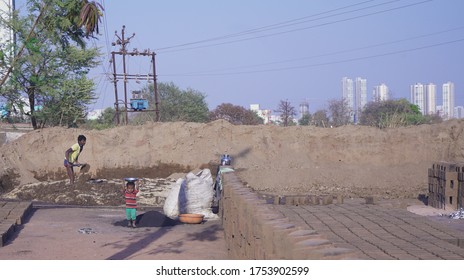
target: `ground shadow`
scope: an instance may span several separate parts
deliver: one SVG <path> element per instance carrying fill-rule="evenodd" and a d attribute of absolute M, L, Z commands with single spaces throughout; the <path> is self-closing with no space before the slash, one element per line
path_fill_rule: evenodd
<path fill-rule="evenodd" d="M 146 212 L 142 214 L 137 215 L 136 219 L 136 223 L 137 227 L 169 227 L 177 225 L 180 223 L 179 221 L 172 219 L 161 213 L 157 211 L 153 210 Z M 122 226 L 127 227 L 127 221 L 125 218 L 124 220 L 118 221 L 113 224 L 113 225 L 118 226 Z"/>
<path fill-rule="evenodd" d="M 148 252 L 149 255 L 176 254 L 181 254 L 185 252 L 189 241 L 198 241 L 207 242 L 216 240 L 220 238 L 219 234 L 222 234 L 222 227 L 218 224 L 212 224 L 211 226 L 207 227 L 203 230 L 195 232 L 195 225 L 192 225 L 192 233 L 189 233 L 182 237 L 170 242 L 157 246 L 157 248 Z M 120 251 L 107 258 L 107 259 L 118 260 L 126 259 L 130 257 L 133 258 L 140 254 L 142 250 L 167 233 L 173 230 L 173 226 L 156 226 L 161 228 L 145 236 L 141 239 L 134 242 L 125 247 Z M 160 218 L 159 212 L 155 211 L 149 211 L 152 212 L 158 212 L 156 213 L 150 213 L 145 218 L 151 217 Z M 116 225 L 127 226 L 127 221 L 121 221 L 114 224 Z M 140 220 L 143 225 L 147 226 L 143 216 Z M 175 221 L 177 226 L 179 222 Z M 153 221 L 149 222 L 153 225 Z M 148 212 L 144 214 L 147 215 Z"/>
<path fill-rule="evenodd" d="M 217 233 L 222 231 L 222 227 L 218 224 L 214 224 L 200 232 L 195 232 L 187 234 L 187 240 L 194 241 L 214 241 L 218 239 Z"/>
<path fill-rule="evenodd" d="M 420 201 L 425 205 L 428 205 L 428 196 L 424 194 L 419 194 L 417 198 Z"/>
<path fill-rule="evenodd" d="M 180 238 L 174 241 L 164 244 L 149 252 L 150 255 L 167 254 L 171 253 L 180 254 L 186 250 L 181 248 L 187 244 L 191 241 L 214 241 L 220 238 L 217 234 L 223 234 L 223 230 L 221 226 L 217 224 L 214 224 L 201 231 L 190 233 L 184 238 Z"/>
<path fill-rule="evenodd" d="M 24 229 L 26 223 L 28 223 L 31 219 L 34 214 L 37 210 L 36 208 L 32 208 L 29 212 L 28 214 L 23 217 L 20 225 L 15 225 L 14 227 L 14 231 L 8 236 L 7 237 L 4 246 L 8 246 L 9 244 L 13 243 L 14 240 L 19 237 L 20 232 Z"/>
<path fill-rule="evenodd" d="M 164 227 L 152 233 L 137 241 L 130 244 L 120 251 L 107 258 L 109 260 L 122 260 L 134 255 L 138 252 L 145 248 L 150 244 L 164 235 L 170 231 L 171 231 L 171 227 Z"/>

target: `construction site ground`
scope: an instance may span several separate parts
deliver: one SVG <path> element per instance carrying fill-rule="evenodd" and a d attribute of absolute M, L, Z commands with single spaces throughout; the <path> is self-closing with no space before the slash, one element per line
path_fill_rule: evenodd
<path fill-rule="evenodd" d="M 209 220 L 199 224 L 185 224 L 179 223 L 164 216 L 161 209 L 146 209 L 138 212 L 138 228 L 127 227 L 124 209 L 119 207 L 70 207 L 38 205 L 32 208 L 22 207 L 28 213 L 7 235 L 4 243 L 0 250 L 0 259 L 9 260 L 50 260 L 54 259 L 79 260 L 131 259 L 136 260 L 168 260 L 172 259 L 211 260 L 227 259 L 226 245 L 220 220 Z M 464 259 L 464 220 L 451 219 L 446 215 L 440 215 L 440 210 L 418 204 L 409 206 L 409 210 L 396 208 L 381 202 L 374 204 L 366 204 L 364 200 L 347 200 L 342 204 L 302 206 L 274 205 L 275 209 L 283 214 L 298 227 L 314 230 L 324 235 L 337 246 L 354 249 L 360 259 L 388 260 L 393 259 L 406 260 L 415 259 L 438 260 Z M 1 213 L 17 213 L 18 203 L 2 203 Z M 10 218 L 2 221 L 15 221 L 10 214 Z"/>

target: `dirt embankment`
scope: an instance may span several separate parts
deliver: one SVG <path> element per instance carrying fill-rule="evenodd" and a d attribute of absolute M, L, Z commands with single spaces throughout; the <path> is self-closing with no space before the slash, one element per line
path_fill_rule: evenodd
<path fill-rule="evenodd" d="M 90 174 L 92 178 L 107 179 L 129 177 L 164 178 L 175 172 L 186 172 L 196 168 L 213 168 L 219 161 L 220 155 L 226 153 L 232 156 L 233 166 L 244 182 L 254 189 L 264 193 L 279 194 L 340 194 L 350 197 L 372 196 L 386 198 L 410 198 L 427 193 L 427 170 L 436 161 L 464 162 L 464 121 L 454 120 L 440 124 L 381 130 L 375 128 L 359 126 L 348 126 L 336 128 L 257 126 L 234 126 L 225 121 L 216 121 L 208 124 L 186 123 L 152 123 L 141 126 L 129 126 L 100 131 L 86 131 L 78 129 L 51 128 L 29 132 L 18 139 L 0 147 L 0 192 L 5 193 L 18 186 L 39 181 L 46 182 L 65 179 L 67 175 L 62 164 L 65 150 L 75 143 L 79 134 L 87 135 L 87 143 L 79 160 L 91 164 Z"/>

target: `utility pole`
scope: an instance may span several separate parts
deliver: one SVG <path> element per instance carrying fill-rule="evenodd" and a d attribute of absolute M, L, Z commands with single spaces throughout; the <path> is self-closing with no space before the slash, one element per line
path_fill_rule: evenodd
<path fill-rule="evenodd" d="M 156 117 L 156 121 L 159 121 L 159 105 L 157 87 L 156 71 L 155 62 L 155 53 L 150 51 L 149 49 L 144 51 L 140 52 L 135 48 L 132 52 L 128 52 L 126 46 L 135 35 L 135 32 L 129 38 L 125 39 L 125 27 L 123 25 L 120 38 L 115 31 L 115 36 L 119 39 L 112 43 L 113 46 L 117 45 L 121 45 L 121 49 L 116 52 L 112 51 L 113 74 L 113 78 L 115 93 L 115 102 L 116 120 L 118 125 L 120 124 L 119 103 L 120 101 L 118 97 L 118 85 L 117 87 L 118 77 L 123 79 L 124 92 L 125 122 L 126 126 L 128 123 L 128 113 L 127 90 L 127 86 L 128 80 L 137 79 L 141 76 L 147 76 L 147 81 L 149 77 L 153 78 L 154 88 L 155 109 Z M 151 61 L 153 69 L 153 74 L 128 74 L 126 71 L 126 55 L 135 56 L 151 56 Z M 122 74 L 118 74 L 116 69 L 115 56 L 118 55 L 122 55 L 123 72 Z M 154 111 L 152 110 L 145 110 L 141 112 Z"/>

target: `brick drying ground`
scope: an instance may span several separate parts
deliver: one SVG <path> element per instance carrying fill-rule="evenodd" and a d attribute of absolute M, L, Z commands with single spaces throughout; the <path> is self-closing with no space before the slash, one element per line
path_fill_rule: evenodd
<path fill-rule="evenodd" d="M 290 221 L 305 228 L 309 228 L 323 235 L 338 247 L 354 249 L 361 259 L 375 259 L 388 260 L 392 259 L 407 260 L 411 259 L 420 260 L 464 260 L 464 220 L 453 220 L 446 217 L 430 217 L 420 216 L 403 209 L 395 209 L 379 205 L 365 203 L 360 200 L 353 200 L 342 204 L 290 206 L 286 205 L 274 205 L 275 209 L 290 219 Z"/>

